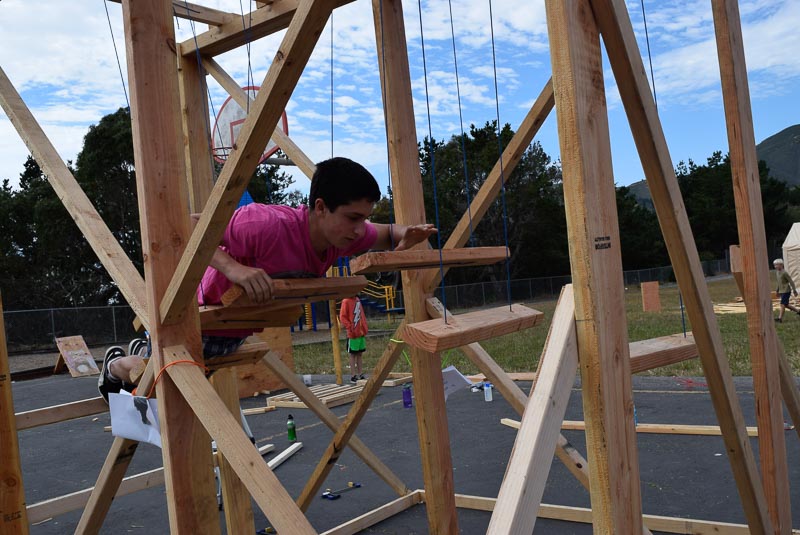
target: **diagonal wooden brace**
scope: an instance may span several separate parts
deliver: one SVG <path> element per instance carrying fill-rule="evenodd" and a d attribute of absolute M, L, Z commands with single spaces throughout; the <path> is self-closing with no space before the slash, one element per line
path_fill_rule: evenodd
<path fill-rule="evenodd" d="M 335 414 L 316 397 L 306 385 L 273 353 L 267 353 L 262 362 L 268 367 L 323 421 L 332 431 L 337 432 L 342 425 L 342 423 Z M 351 436 L 349 443 L 351 449 L 380 477 L 400 496 L 408 494 L 409 490 L 403 481 L 396 475 L 356 436 Z"/>
<path fill-rule="evenodd" d="M 188 351 L 182 346 L 172 346 L 164 349 L 164 365 L 168 374 L 209 434 L 216 442 L 218 449 L 278 532 L 298 534 L 315 534 L 316 532 L 245 434 L 238 420 L 233 416 L 206 379 L 203 373 L 197 366 L 191 365 L 172 364 L 182 360 L 193 360 Z"/>
<path fill-rule="evenodd" d="M 390 340 L 358 399 L 354 402 L 344 421 L 335 432 L 334 436 L 317 465 L 296 502 L 304 512 L 310 506 L 312 501 L 350 440 L 353 438 L 355 431 L 369 408 L 372 401 L 379 391 L 384 381 L 396 362 L 402 351 L 404 344 Z"/>

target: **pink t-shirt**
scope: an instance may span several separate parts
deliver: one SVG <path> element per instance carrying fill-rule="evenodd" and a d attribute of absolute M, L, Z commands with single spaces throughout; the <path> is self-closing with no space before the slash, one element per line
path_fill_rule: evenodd
<path fill-rule="evenodd" d="M 296 208 L 286 206 L 252 203 L 235 210 L 222 238 L 221 246 L 230 256 L 243 265 L 261 268 L 270 276 L 301 272 L 322 277 L 329 267 L 333 265 L 339 257 L 348 256 L 370 249 L 377 239 L 377 229 L 367 222 L 364 234 L 347 249 L 327 248 L 325 259 L 320 259 L 313 249 L 310 238 L 307 206 Z M 219 304 L 222 296 L 233 284 L 215 268 L 209 267 L 204 274 L 197 292 L 199 304 Z M 254 331 L 226 330 L 222 331 L 209 331 L 203 333 L 218 336 L 245 337 Z"/>

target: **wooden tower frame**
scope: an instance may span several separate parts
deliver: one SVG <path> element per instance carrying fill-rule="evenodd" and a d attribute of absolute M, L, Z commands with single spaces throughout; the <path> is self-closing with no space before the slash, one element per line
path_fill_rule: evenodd
<path fill-rule="evenodd" d="M 221 374 L 213 389 L 198 368 L 187 363 L 200 354 L 199 317 L 194 293 L 270 135 L 309 176 L 314 164 L 275 126 L 331 13 L 349 0 L 277 0 L 259 3 L 244 31 L 237 15 L 194 5 L 185 13 L 164 0 L 122 0 L 145 271 L 143 279 L 112 236 L 8 80 L 0 69 L 0 103 L 115 282 L 151 335 L 154 354 L 140 384 L 148 390 L 158 370 L 166 370 L 157 383 L 170 532 L 220 534 L 209 441 L 213 438 L 222 454 L 228 533 L 252 533 L 251 495 L 280 533 L 316 533 L 303 513 L 346 445 L 352 447 L 400 496 L 367 520 L 356 519 L 329 533 L 352 533 L 424 500 L 431 534 L 457 534 L 456 506 L 493 510 L 490 533 L 531 533 L 553 451 L 591 493 L 591 519 L 597 533 L 642 533 L 658 527 L 642 516 L 631 385 L 631 353 L 624 318 L 622 272 L 600 48 L 602 36 L 637 145 L 704 369 L 751 533 L 791 533 L 781 398 L 800 430 L 800 401 L 771 319 L 763 221 L 737 0 L 713 0 L 735 187 L 758 414 L 761 478 L 756 466 L 680 192 L 623 0 L 546 0 L 553 74 L 471 204 L 472 223 L 481 218 L 553 107 L 557 106 L 573 283 L 563 291 L 532 395 L 523 393 L 468 332 L 460 340 L 464 354 L 483 371 L 524 419 L 496 505 L 491 499 L 455 495 L 444 401 L 439 355 L 411 346 L 425 490 L 412 491 L 353 435 L 405 344 L 391 341 L 345 421 L 341 422 L 272 354 L 263 359 L 335 433 L 333 439 L 297 501 L 292 499 L 250 444 L 231 411 L 230 375 Z M 401 0 L 372 0 L 398 223 L 424 223 L 425 215 Z M 211 74 L 238 100 L 248 98 L 212 57 L 282 29 L 288 29 L 241 129 L 240 138 L 212 188 L 204 75 Z M 116 438 L 76 532 L 97 534 L 138 443 Z M 405 326 L 444 315 L 442 304 L 430 297 L 442 274 L 438 270 L 416 269 L 402 272 L 407 315 L 395 338 L 406 334 Z M 589 463 L 558 433 L 576 368 L 581 371 Z M 173 14 L 209 24 L 214 28 L 187 42 L 175 43 Z M 469 219 L 466 213 L 443 248 L 458 249 L 467 242 Z M 203 212 L 195 229 L 190 232 L 189 209 Z M 653 368 L 675 356 L 653 358 Z M 194 58 L 203 56 L 203 74 Z"/>

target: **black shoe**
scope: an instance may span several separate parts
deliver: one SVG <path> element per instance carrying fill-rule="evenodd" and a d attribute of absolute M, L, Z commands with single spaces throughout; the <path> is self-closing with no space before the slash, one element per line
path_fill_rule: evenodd
<path fill-rule="evenodd" d="M 356 383 L 358 379 L 359 378 L 355 375 L 353 375 L 352 377 L 351 375 L 350 382 L 352 383 Z"/>
<path fill-rule="evenodd" d="M 147 340 L 140 338 L 135 339 L 131 340 L 128 346 L 128 355 L 141 355 L 142 348 L 146 348 L 147 344 Z"/>
<path fill-rule="evenodd" d="M 108 398 L 110 393 L 119 393 L 123 386 L 123 382 L 110 374 L 109 369 L 110 363 L 115 360 L 126 356 L 123 348 L 118 346 L 113 346 L 108 348 L 105 354 L 101 371 L 98 381 L 98 391 L 108 404 Z"/>
<path fill-rule="evenodd" d="M 361 374 L 359 377 L 360 380 L 364 380 L 366 379 L 364 374 Z"/>
<path fill-rule="evenodd" d="M 780 318 L 774 318 L 775 322 L 780 323 L 782 323 L 782 319 Z"/>

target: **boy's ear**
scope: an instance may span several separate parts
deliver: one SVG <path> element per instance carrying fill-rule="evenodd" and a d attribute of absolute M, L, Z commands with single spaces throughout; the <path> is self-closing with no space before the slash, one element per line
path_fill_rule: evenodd
<path fill-rule="evenodd" d="M 315 212 L 320 213 L 324 212 L 326 206 L 324 202 L 321 198 L 317 198 L 314 203 L 313 210 Z"/>

